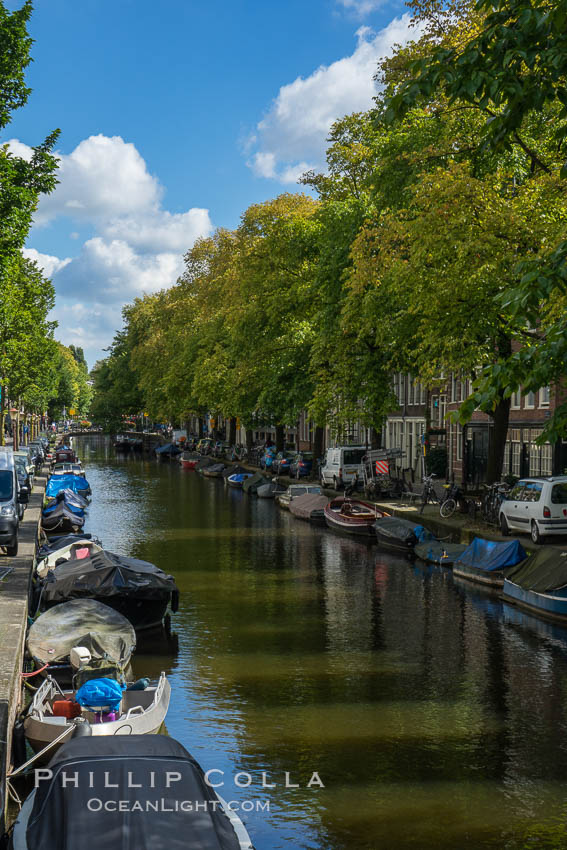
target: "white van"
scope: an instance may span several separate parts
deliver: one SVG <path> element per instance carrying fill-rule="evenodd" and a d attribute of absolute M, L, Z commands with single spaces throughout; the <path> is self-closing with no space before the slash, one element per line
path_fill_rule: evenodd
<path fill-rule="evenodd" d="M 328 449 L 323 463 L 320 470 L 320 480 L 321 486 L 332 486 L 336 491 L 351 483 L 357 474 L 362 479 L 362 459 L 367 452 L 367 448 L 362 446 L 344 446 Z"/>
<path fill-rule="evenodd" d="M 19 522 L 23 513 L 23 506 L 19 492 L 19 487 L 12 450 L 1 447 L 0 452 L 0 545 L 5 546 L 7 554 L 12 557 L 18 554 L 18 534 Z"/>

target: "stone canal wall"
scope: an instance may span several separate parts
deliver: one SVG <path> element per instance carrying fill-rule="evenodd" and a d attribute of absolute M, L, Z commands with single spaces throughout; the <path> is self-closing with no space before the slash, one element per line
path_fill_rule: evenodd
<path fill-rule="evenodd" d="M 10 568 L 11 572 L 0 582 L 0 733 L 2 816 L 2 824 L 5 810 L 6 774 L 10 766 L 13 724 L 20 708 L 21 694 L 21 680 L 28 614 L 28 598 L 40 526 L 42 506 L 47 479 L 46 471 L 36 477 L 32 493 L 19 529 L 19 548 L 17 557 L 0 556 L 0 568 Z"/>

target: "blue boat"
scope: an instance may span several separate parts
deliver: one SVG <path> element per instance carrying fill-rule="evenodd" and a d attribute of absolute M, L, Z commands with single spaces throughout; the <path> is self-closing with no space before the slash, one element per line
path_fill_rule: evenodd
<path fill-rule="evenodd" d="M 499 588 L 503 586 L 506 575 L 514 567 L 519 564 L 527 558 L 527 554 L 518 540 L 503 542 L 491 541 L 475 537 L 472 542 L 455 561 L 453 567 L 453 572 L 457 576 Z"/>
<path fill-rule="evenodd" d="M 560 622 L 567 623 L 567 552 L 547 547 L 534 553 L 514 570 L 507 575 L 503 587 L 503 595 L 505 599 L 542 616 Z"/>
<path fill-rule="evenodd" d="M 227 478 L 227 484 L 232 487 L 241 489 L 243 485 L 244 481 L 251 477 L 253 477 L 254 473 L 237 473 L 232 475 Z"/>

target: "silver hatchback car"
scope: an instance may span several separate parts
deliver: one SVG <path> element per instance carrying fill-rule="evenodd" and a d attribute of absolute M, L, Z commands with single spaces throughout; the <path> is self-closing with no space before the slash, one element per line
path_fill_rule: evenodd
<path fill-rule="evenodd" d="M 529 533 L 534 544 L 540 543 L 543 536 L 567 534 L 567 476 L 554 476 L 545 478 L 533 477 L 521 479 L 511 490 L 501 505 L 499 517 L 502 534 L 507 535 L 512 531 L 518 531 Z"/>

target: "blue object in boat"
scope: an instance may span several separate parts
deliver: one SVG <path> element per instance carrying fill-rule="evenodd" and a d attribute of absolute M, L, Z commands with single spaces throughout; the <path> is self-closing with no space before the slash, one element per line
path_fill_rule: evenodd
<path fill-rule="evenodd" d="M 502 543 L 475 537 L 472 542 L 465 550 L 458 559 L 459 563 L 481 570 L 488 571 L 500 570 L 506 567 L 514 566 L 527 558 L 527 554 L 518 540 Z"/>
<path fill-rule="evenodd" d="M 96 710 L 113 711 L 118 709 L 122 698 L 123 686 L 118 682 L 114 680 L 106 678 L 89 680 L 80 687 L 76 694 L 76 701 L 82 706 L 86 708 Z"/>

